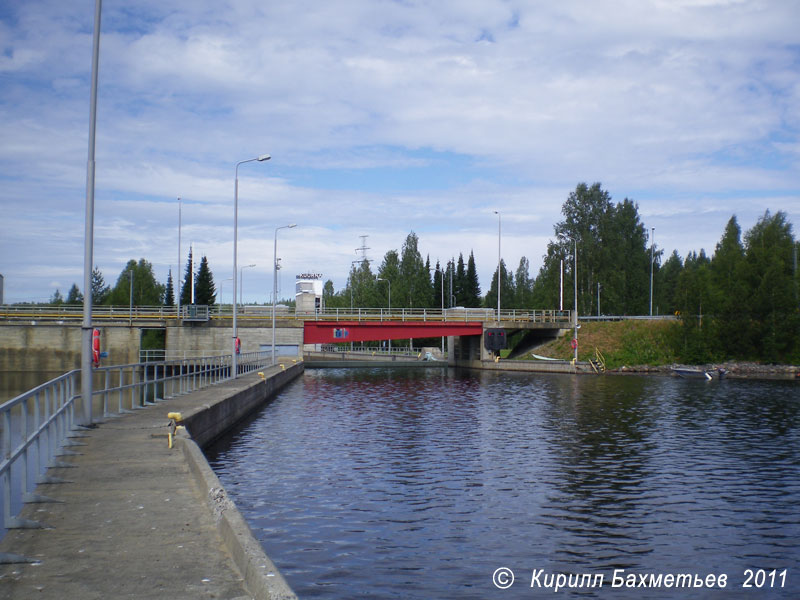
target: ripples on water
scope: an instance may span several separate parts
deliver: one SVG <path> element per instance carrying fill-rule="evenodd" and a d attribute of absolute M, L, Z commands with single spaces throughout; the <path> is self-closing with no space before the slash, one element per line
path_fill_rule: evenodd
<path fill-rule="evenodd" d="M 603 573 L 604 588 L 571 592 L 580 597 L 714 598 L 708 590 L 611 590 L 612 572 L 728 574 L 728 588 L 716 593 L 725 598 L 757 597 L 741 588 L 745 568 L 789 569 L 786 588 L 760 592 L 766 598 L 800 598 L 800 392 L 793 382 L 711 382 L 639 377 L 585 377 L 374 369 L 370 370 L 308 370 L 241 430 L 208 452 L 213 466 L 264 547 L 301 598 L 526 598 L 552 595 L 552 590 L 529 588 L 533 569 L 547 573 Z M 491 582 L 492 572 L 502 566 L 513 569 L 517 581 L 510 590 L 497 590 Z"/>

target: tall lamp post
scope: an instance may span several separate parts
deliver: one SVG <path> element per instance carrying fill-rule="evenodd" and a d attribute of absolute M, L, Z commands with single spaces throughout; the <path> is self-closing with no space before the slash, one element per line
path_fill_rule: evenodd
<path fill-rule="evenodd" d="M 246 268 L 251 268 L 256 266 L 256 264 L 249 264 L 251 265 L 246 265 L 240 268 L 240 272 L 239 273 L 240 277 L 239 282 L 239 305 L 243 305 L 242 295 L 243 283 L 243 270 Z"/>
<path fill-rule="evenodd" d="M 269 154 L 264 154 L 257 157 L 241 161 L 236 163 L 235 172 L 234 220 L 233 264 L 233 300 L 232 339 L 232 379 L 238 377 L 237 352 L 237 339 L 238 335 L 237 324 L 237 305 L 236 300 L 237 278 L 237 254 L 238 232 L 238 169 L 241 164 L 257 161 L 260 162 L 266 161 L 271 158 Z"/>
<path fill-rule="evenodd" d="M 650 286 L 650 316 L 653 317 L 653 280 L 654 258 L 654 226 L 651 229 L 651 263 Z"/>
<path fill-rule="evenodd" d="M 92 367 L 92 341 L 93 333 L 92 310 L 92 290 L 93 248 L 95 189 L 95 149 L 97 102 L 97 91 L 102 0 L 96 0 L 95 4 L 90 102 L 90 117 L 87 166 L 87 179 L 85 209 L 84 254 L 84 281 L 83 290 L 84 296 L 81 332 L 81 382 L 82 414 L 78 414 L 78 423 L 87 425 L 92 423 L 93 374 Z"/>
<path fill-rule="evenodd" d="M 501 214 L 498 210 L 493 212 L 498 215 L 498 251 L 497 284 L 497 320 L 499 325 L 500 320 L 501 298 Z"/>
<path fill-rule="evenodd" d="M 444 321 L 445 317 L 444 310 L 444 293 L 443 295 L 445 274 L 440 268 L 435 268 L 434 270 L 439 272 L 441 276 L 441 300 L 442 320 Z M 444 357 L 444 335 L 441 338 L 441 349 L 442 357 Z"/>
<path fill-rule="evenodd" d="M 277 291 L 277 273 L 279 266 L 278 267 L 277 248 L 277 234 L 280 229 L 289 228 L 295 228 L 296 224 L 285 225 L 275 228 L 274 242 L 273 269 L 274 267 L 273 290 L 272 317 L 272 365 L 275 365 L 276 361 L 276 346 L 275 342 L 276 334 L 276 313 Z"/>
<path fill-rule="evenodd" d="M 376 277 L 376 281 L 382 281 L 388 283 L 388 308 L 391 319 L 391 282 L 389 279 L 381 278 Z M 391 355 L 391 338 L 388 341 L 388 351 Z"/>

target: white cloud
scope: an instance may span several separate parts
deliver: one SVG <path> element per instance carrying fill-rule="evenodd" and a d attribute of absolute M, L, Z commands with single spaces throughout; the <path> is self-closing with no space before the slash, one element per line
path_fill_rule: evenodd
<path fill-rule="evenodd" d="M 111 281 L 129 258 L 148 258 L 161 278 L 177 260 L 177 196 L 184 198 L 184 240 L 201 242 L 215 272 L 231 270 L 233 171 L 237 161 L 270 151 L 271 163 L 240 168 L 240 258 L 259 263 L 246 278 L 261 290 L 269 290 L 273 227 L 295 220 L 301 227 L 281 238 L 286 273 L 311 269 L 326 272 L 341 286 L 361 235 L 368 234 L 376 264 L 413 229 L 433 261 L 474 249 L 484 288 L 496 261 L 494 209 L 503 211 L 503 253 L 512 269 L 524 253 L 535 273 L 569 191 L 580 181 L 600 181 L 616 200 L 632 197 L 667 249 L 713 248 L 730 214 L 739 213 L 745 229 L 767 208 L 786 211 L 796 224 L 800 214 L 798 41 L 796 4 L 790 1 L 712 0 L 532 3 L 511 1 L 411 3 L 373 1 L 265 3 L 256 1 L 163 3 L 145 0 L 134 5 L 104 5 L 98 116 L 96 260 Z M 85 190 L 92 10 L 52 0 L 35 0 L 10 6 L 0 24 L 0 203 L 0 270 L 6 277 L 6 299 L 50 296 L 55 269 L 59 280 L 82 270 L 82 233 Z"/>

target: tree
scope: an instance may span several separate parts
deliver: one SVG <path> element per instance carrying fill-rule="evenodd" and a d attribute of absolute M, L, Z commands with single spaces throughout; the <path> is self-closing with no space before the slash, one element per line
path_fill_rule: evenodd
<path fill-rule="evenodd" d="M 83 303 L 83 296 L 78 287 L 74 282 L 68 293 L 65 303 L 69 305 L 78 305 Z"/>
<path fill-rule="evenodd" d="M 501 309 L 513 307 L 515 293 L 513 280 L 513 276 L 507 269 L 504 260 L 501 259 L 500 264 L 501 283 L 502 281 L 500 298 L 501 304 Z M 489 289 L 484 300 L 484 307 L 489 308 L 497 308 L 497 280 L 498 274 L 496 268 Z"/>
<path fill-rule="evenodd" d="M 557 238 L 549 243 L 542 267 L 534 284 L 533 301 L 538 306 L 559 306 L 559 301 L 562 260 L 564 268 L 564 308 L 575 303 L 566 300 L 574 295 L 575 267 L 575 250 L 577 254 L 578 311 L 583 314 L 592 314 L 596 311 L 597 284 L 601 283 L 604 297 L 603 305 L 607 314 L 644 314 L 649 302 L 650 252 L 647 247 L 646 232 L 640 220 L 636 203 L 626 198 L 622 203 L 613 204 L 610 195 L 596 183 L 590 187 L 581 182 L 570 195 L 561 210 L 565 218 L 553 227 Z"/>
<path fill-rule="evenodd" d="M 529 274 L 529 262 L 527 258 L 522 256 L 514 277 L 514 291 L 513 308 L 532 308 L 532 281 Z"/>
<path fill-rule="evenodd" d="M 709 327 L 710 321 L 708 312 L 713 291 L 710 273 L 710 261 L 702 248 L 699 253 L 690 251 L 685 260 L 682 271 L 678 279 L 676 294 L 676 302 L 678 303 L 681 326 L 677 352 L 686 362 L 699 363 L 707 362 L 714 359 L 713 327 Z"/>
<path fill-rule="evenodd" d="M 793 271 L 795 242 L 791 226 L 785 213 L 781 211 L 772 216 L 768 210 L 745 236 L 745 265 L 743 270 L 748 292 L 743 303 L 749 314 L 749 338 L 756 350 L 756 355 L 769 362 L 786 361 L 800 352 L 800 320 L 795 302 L 794 275 Z"/>
<path fill-rule="evenodd" d="M 679 308 L 676 298 L 676 291 L 680 274 L 683 269 L 683 260 L 675 249 L 670 256 L 658 271 L 655 283 L 654 300 L 654 311 L 658 314 L 665 314 L 674 315 Z"/>
<path fill-rule="evenodd" d="M 742 303 L 748 294 L 745 278 L 745 254 L 741 239 L 741 230 L 734 214 L 727 223 L 724 234 L 718 243 L 711 264 L 711 277 L 714 288 L 713 307 L 716 324 L 716 340 L 722 354 L 727 357 L 733 357 L 742 352 L 743 343 L 741 325 L 743 316 Z"/>
<path fill-rule="evenodd" d="M 194 279 L 194 269 L 192 249 L 190 248 L 180 293 L 180 301 L 181 305 L 188 305 L 193 303 L 192 294 L 192 283 Z"/>
<path fill-rule="evenodd" d="M 468 307 L 480 307 L 482 303 L 481 298 L 481 291 L 475 263 L 473 251 L 471 250 L 467 265 L 466 280 L 463 306 Z"/>
<path fill-rule="evenodd" d="M 468 282 L 466 268 L 463 257 L 463 253 L 459 253 L 458 261 L 453 280 L 453 293 L 455 297 L 455 306 L 466 306 L 469 284 Z"/>
<path fill-rule="evenodd" d="M 168 276 L 165 294 L 164 297 L 164 306 L 175 306 L 175 301 L 174 288 L 172 274 L 170 269 L 168 273 Z"/>
<path fill-rule="evenodd" d="M 394 302 L 397 303 L 398 284 L 400 277 L 400 261 L 399 256 L 396 250 L 389 250 L 385 255 L 382 263 L 378 271 L 378 277 L 387 281 L 390 283 L 382 283 L 378 290 L 379 306 L 389 306 L 390 285 L 393 293 Z"/>
<path fill-rule="evenodd" d="M 431 306 L 432 290 L 432 285 L 429 272 L 426 268 L 418 248 L 418 237 L 412 230 L 407 237 L 401 249 L 399 270 L 400 274 L 397 289 L 393 289 L 393 297 L 397 298 L 399 305 L 411 308 L 423 308 Z"/>
<path fill-rule="evenodd" d="M 369 261 L 364 260 L 352 264 L 346 290 L 348 295 L 352 298 L 353 308 L 375 308 L 379 303 L 378 291 L 374 275 L 371 270 Z"/>
<path fill-rule="evenodd" d="M 53 295 L 49 301 L 50 304 L 55 305 L 60 305 L 64 303 L 64 300 L 62 295 L 58 289 L 56 289 Z"/>
<path fill-rule="evenodd" d="M 116 283 L 105 303 L 113 305 L 128 305 L 131 301 L 131 276 L 132 274 L 133 304 L 140 306 L 152 306 L 162 304 L 165 286 L 156 281 L 153 271 L 152 264 L 142 258 L 138 263 L 134 260 L 130 260 L 120 274 Z"/>
<path fill-rule="evenodd" d="M 208 264 L 207 257 L 203 255 L 195 280 L 195 303 L 201 305 L 214 305 L 216 292 L 213 277 Z"/>
<path fill-rule="evenodd" d="M 436 300 L 438 301 L 437 307 L 448 306 L 445 302 L 444 283 L 445 278 L 438 259 L 437 261 L 433 275 L 433 289 Z"/>
<path fill-rule="evenodd" d="M 103 275 L 98 266 L 95 266 L 91 275 L 91 287 L 92 301 L 93 305 L 99 305 L 104 304 L 110 293 L 110 287 L 105 283 Z"/>

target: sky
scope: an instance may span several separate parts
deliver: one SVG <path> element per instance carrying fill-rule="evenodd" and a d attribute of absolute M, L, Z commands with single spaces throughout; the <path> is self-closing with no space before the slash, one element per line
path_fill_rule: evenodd
<path fill-rule="evenodd" d="M 278 231 L 281 296 L 292 297 L 296 273 L 316 272 L 341 289 L 363 239 L 375 272 L 387 250 L 399 250 L 411 230 L 418 234 L 420 251 L 434 263 L 473 252 L 484 293 L 497 265 L 498 232 L 504 261 L 513 270 L 526 255 L 536 276 L 568 195 L 581 182 L 601 184 L 614 201 L 635 200 L 642 222 L 665 254 L 714 249 L 733 214 L 745 233 L 766 212 L 784 211 L 798 234 L 800 207 L 800 4 L 794 0 L 506 0 L 338 0 L 333 2 L 254 0 L 107 0 L 103 3 L 98 93 L 93 261 L 113 286 L 129 259 L 150 261 L 160 282 L 183 273 L 191 242 L 196 256 L 206 256 L 225 303 L 232 299 L 234 181 L 236 164 L 268 152 L 272 160 L 239 165 L 238 261 L 241 271 L 243 301 L 266 302 L 271 296 L 275 228 L 296 222 L 297 228 Z M 0 262 L 5 302 L 44 301 L 83 282 L 91 62 L 94 1 L 2 0 L 0 9 Z M 179 197 L 181 208 L 181 248 L 178 244 Z"/>

